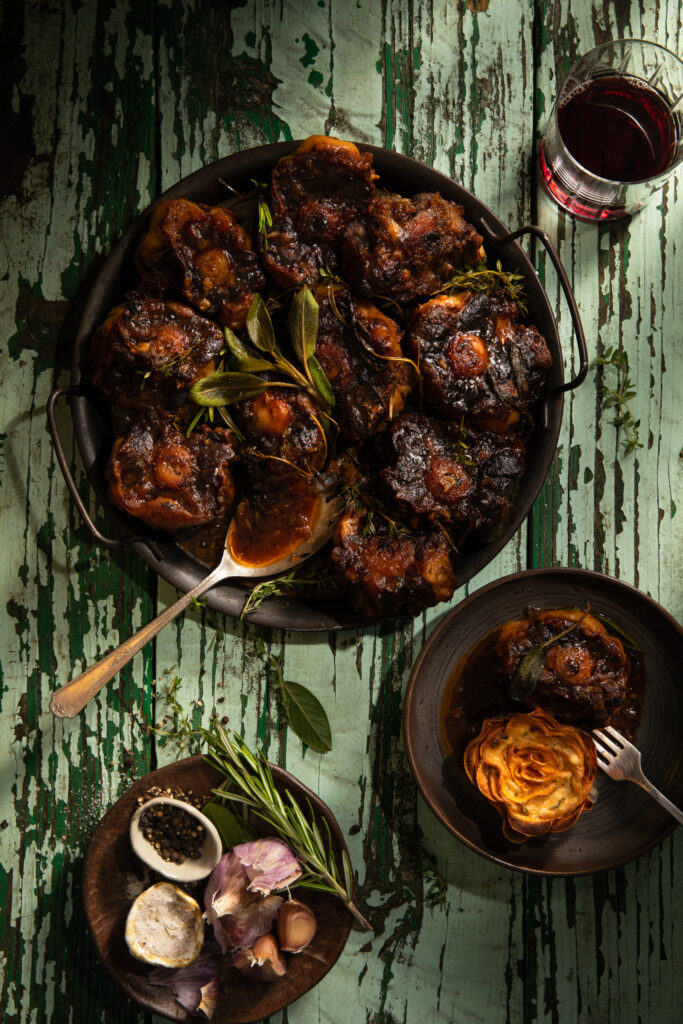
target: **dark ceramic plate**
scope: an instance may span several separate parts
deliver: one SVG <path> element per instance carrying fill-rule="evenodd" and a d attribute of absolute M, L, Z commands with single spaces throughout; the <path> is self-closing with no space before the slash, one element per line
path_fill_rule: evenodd
<path fill-rule="evenodd" d="M 99 823 L 86 855 L 83 883 L 83 900 L 89 927 L 100 959 L 129 996 L 143 1007 L 174 1021 L 195 1020 L 177 1003 L 170 989 L 150 985 L 146 979 L 152 967 L 136 960 L 128 952 L 124 936 L 126 916 L 136 895 L 159 878 L 148 871 L 135 856 L 130 845 L 128 831 L 131 817 L 137 806 L 137 798 L 153 786 L 189 789 L 208 800 L 211 788 L 220 784 L 224 778 L 199 756 L 185 759 L 151 773 L 134 784 L 107 813 Z M 213 1024 L 246 1024 L 274 1014 L 314 987 L 337 961 L 347 941 L 351 925 L 351 916 L 342 902 L 334 896 L 305 889 L 296 889 L 296 898 L 308 904 L 316 915 L 318 927 L 311 945 L 299 955 L 287 955 L 288 973 L 267 985 L 251 980 L 232 967 L 227 956 L 219 961 L 219 991 Z M 309 800 L 319 821 L 324 817 L 330 827 L 333 845 L 338 861 L 346 847 L 339 825 L 329 809 L 318 797 L 285 771 L 271 764 L 271 769 L 278 790 L 288 789 L 300 800 Z M 205 881 L 193 893 L 200 903 Z"/>
<path fill-rule="evenodd" d="M 515 518 L 499 537 L 463 555 L 458 567 L 458 583 L 463 584 L 488 564 L 520 527 L 544 481 L 554 454 L 562 416 L 563 357 L 557 327 L 546 295 L 528 257 L 516 240 L 498 244 L 491 235 L 504 236 L 508 230 L 476 197 L 444 175 L 412 159 L 375 147 L 360 145 L 360 150 L 371 151 L 383 185 L 409 196 L 424 191 L 436 191 L 463 206 L 468 219 L 483 235 L 491 266 L 499 259 L 506 269 L 518 271 L 524 279 L 530 319 L 544 335 L 554 361 L 543 396 L 535 408 L 536 428 L 527 447 L 527 468 L 521 484 Z M 120 536 L 139 535 L 132 547 L 155 571 L 181 591 L 188 591 L 206 574 L 206 570 L 167 538 L 146 533 L 144 527 L 116 512 L 108 502 L 104 472 L 111 444 L 108 412 L 100 407 L 88 390 L 87 353 L 92 332 L 134 284 L 133 259 L 135 249 L 151 218 L 151 207 L 139 217 L 113 249 L 97 277 L 84 310 L 75 345 L 71 382 L 76 391 L 72 404 L 76 435 L 88 477 L 109 517 L 118 527 Z M 266 180 L 276 161 L 295 147 L 296 143 L 281 143 L 235 154 L 193 173 L 165 192 L 163 198 L 185 197 L 212 205 L 226 200 L 225 180 L 240 191 L 251 189 L 250 180 Z M 369 625 L 349 608 L 347 600 L 300 600 L 280 597 L 267 599 L 248 619 L 261 625 L 298 630 L 321 631 Z M 242 586 L 225 582 L 207 593 L 208 605 L 232 616 L 239 616 L 246 596 Z M 584 376 L 585 358 L 582 371 L 567 387 L 576 386 Z M 580 328 L 574 305 L 573 312 L 580 337 Z M 60 461 L 69 482 L 65 460 Z M 71 494 L 79 501 L 75 484 Z M 157 546 L 151 550 L 147 537 Z"/>
<path fill-rule="evenodd" d="M 426 642 L 411 673 L 404 708 L 404 736 L 410 765 L 426 802 L 440 821 L 470 848 L 496 862 L 528 872 L 549 875 L 583 875 L 625 863 L 648 850 L 671 832 L 676 821 L 639 787 L 627 782 L 617 783 L 598 771 L 598 801 L 569 831 L 515 845 L 504 840 L 499 815 L 467 777 L 460 760 L 448 757 L 441 740 L 441 712 L 445 687 L 459 661 L 491 630 L 520 615 L 528 605 L 543 608 L 587 606 L 617 623 L 644 651 L 647 677 L 642 718 L 636 739 L 649 780 L 676 804 L 683 807 L 683 630 L 662 607 L 630 585 L 594 572 L 570 569 L 538 569 L 511 575 L 478 590 L 449 613 Z"/>

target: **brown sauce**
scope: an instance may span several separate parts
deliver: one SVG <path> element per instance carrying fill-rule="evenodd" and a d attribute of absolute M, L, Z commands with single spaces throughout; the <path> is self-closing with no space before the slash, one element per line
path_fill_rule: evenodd
<path fill-rule="evenodd" d="M 508 681 L 500 670 L 500 663 L 495 650 L 501 627 L 496 627 L 459 661 L 445 688 L 441 711 L 441 739 L 443 751 L 461 761 L 467 744 L 479 733 L 484 721 L 488 718 L 531 710 L 525 705 L 511 699 L 507 693 Z M 646 677 L 644 655 L 624 646 L 629 663 L 629 673 L 626 697 L 623 704 L 610 713 L 608 723 L 630 740 L 635 739 L 641 716 Z"/>
<path fill-rule="evenodd" d="M 277 499 L 267 503 L 256 503 L 252 500 L 245 501 L 237 509 L 228 538 L 228 545 L 231 556 L 238 562 L 246 566 L 266 566 L 287 557 L 312 536 L 312 529 L 320 503 L 320 497 L 309 489 L 293 488 L 291 492 L 280 491 Z"/>

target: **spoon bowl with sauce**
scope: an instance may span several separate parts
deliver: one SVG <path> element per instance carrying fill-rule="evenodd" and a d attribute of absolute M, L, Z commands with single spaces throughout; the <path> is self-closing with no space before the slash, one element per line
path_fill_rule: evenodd
<path fill-rule="evenodd" d="M 183 610 L 215 585 L 227 579 L 253 579 L 272 576 L 288 571 L 317 552 L 330 539 L 335 524 L 343 508 L 342 499 L 322 491 L 297 493 L 296 488 L 283 507 L 272 506 L 265 516 L 247 498 L 238 506 L 228 529 L 221 560 L 214 570 L 171 606 L 93 666 L 54 692 L 50 702 L 50 709 L 57 718 L 73 718 L 134 655 Z"/>

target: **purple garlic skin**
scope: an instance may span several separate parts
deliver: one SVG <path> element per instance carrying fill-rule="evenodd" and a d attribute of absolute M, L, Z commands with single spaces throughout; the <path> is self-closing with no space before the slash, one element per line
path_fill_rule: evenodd
<path fill-rule="evenodd" d="M 251 947 L 258 938 L 269 931 L 283 901 L 281 896 L 264 895 L 248 890 L 249 877 L 236 855 L 232 852 L 223 856 L 211 875 L 204 894 L 205 916 L 212 927 L 223 952 L 240 947 Z"/>
<path fill-rule="evenodd" d="M 150 972 L 149 980 L 152 985 L 162 986 L 171 988 L 179 1005 L 193 1015 L 211 1020 L 215 1011 L 218 990 L 217 963 L 215 956 L 202 953 L 191 965 L 177 969 L 157 968 Z"/>
<path fill-rule="evenodd" d="M 267 895 L 274 891 L 288 887 L 296 881 L 302 874 L 301 866 L 289 847 L 281 839 L 271 838 L 263 838 L 234 847 L 233 852 L 244 868 L 249 878 L 248 889 Z"/>

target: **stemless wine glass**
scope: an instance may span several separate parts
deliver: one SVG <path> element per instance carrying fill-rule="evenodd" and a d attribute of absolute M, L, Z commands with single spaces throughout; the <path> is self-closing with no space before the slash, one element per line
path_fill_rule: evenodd
<path fill-rule="evenodd" d="M 540 167 L 542 180 L 552 198 L 561 206 L 580 219 L 596 222 L 620 219 L 638 211 L 683 160 L 683 62 L 666 48 L 646 40 L 617 40 L 603 44 L 585 55 L 573 66 L 556 99 L 540 148 Z"/>

